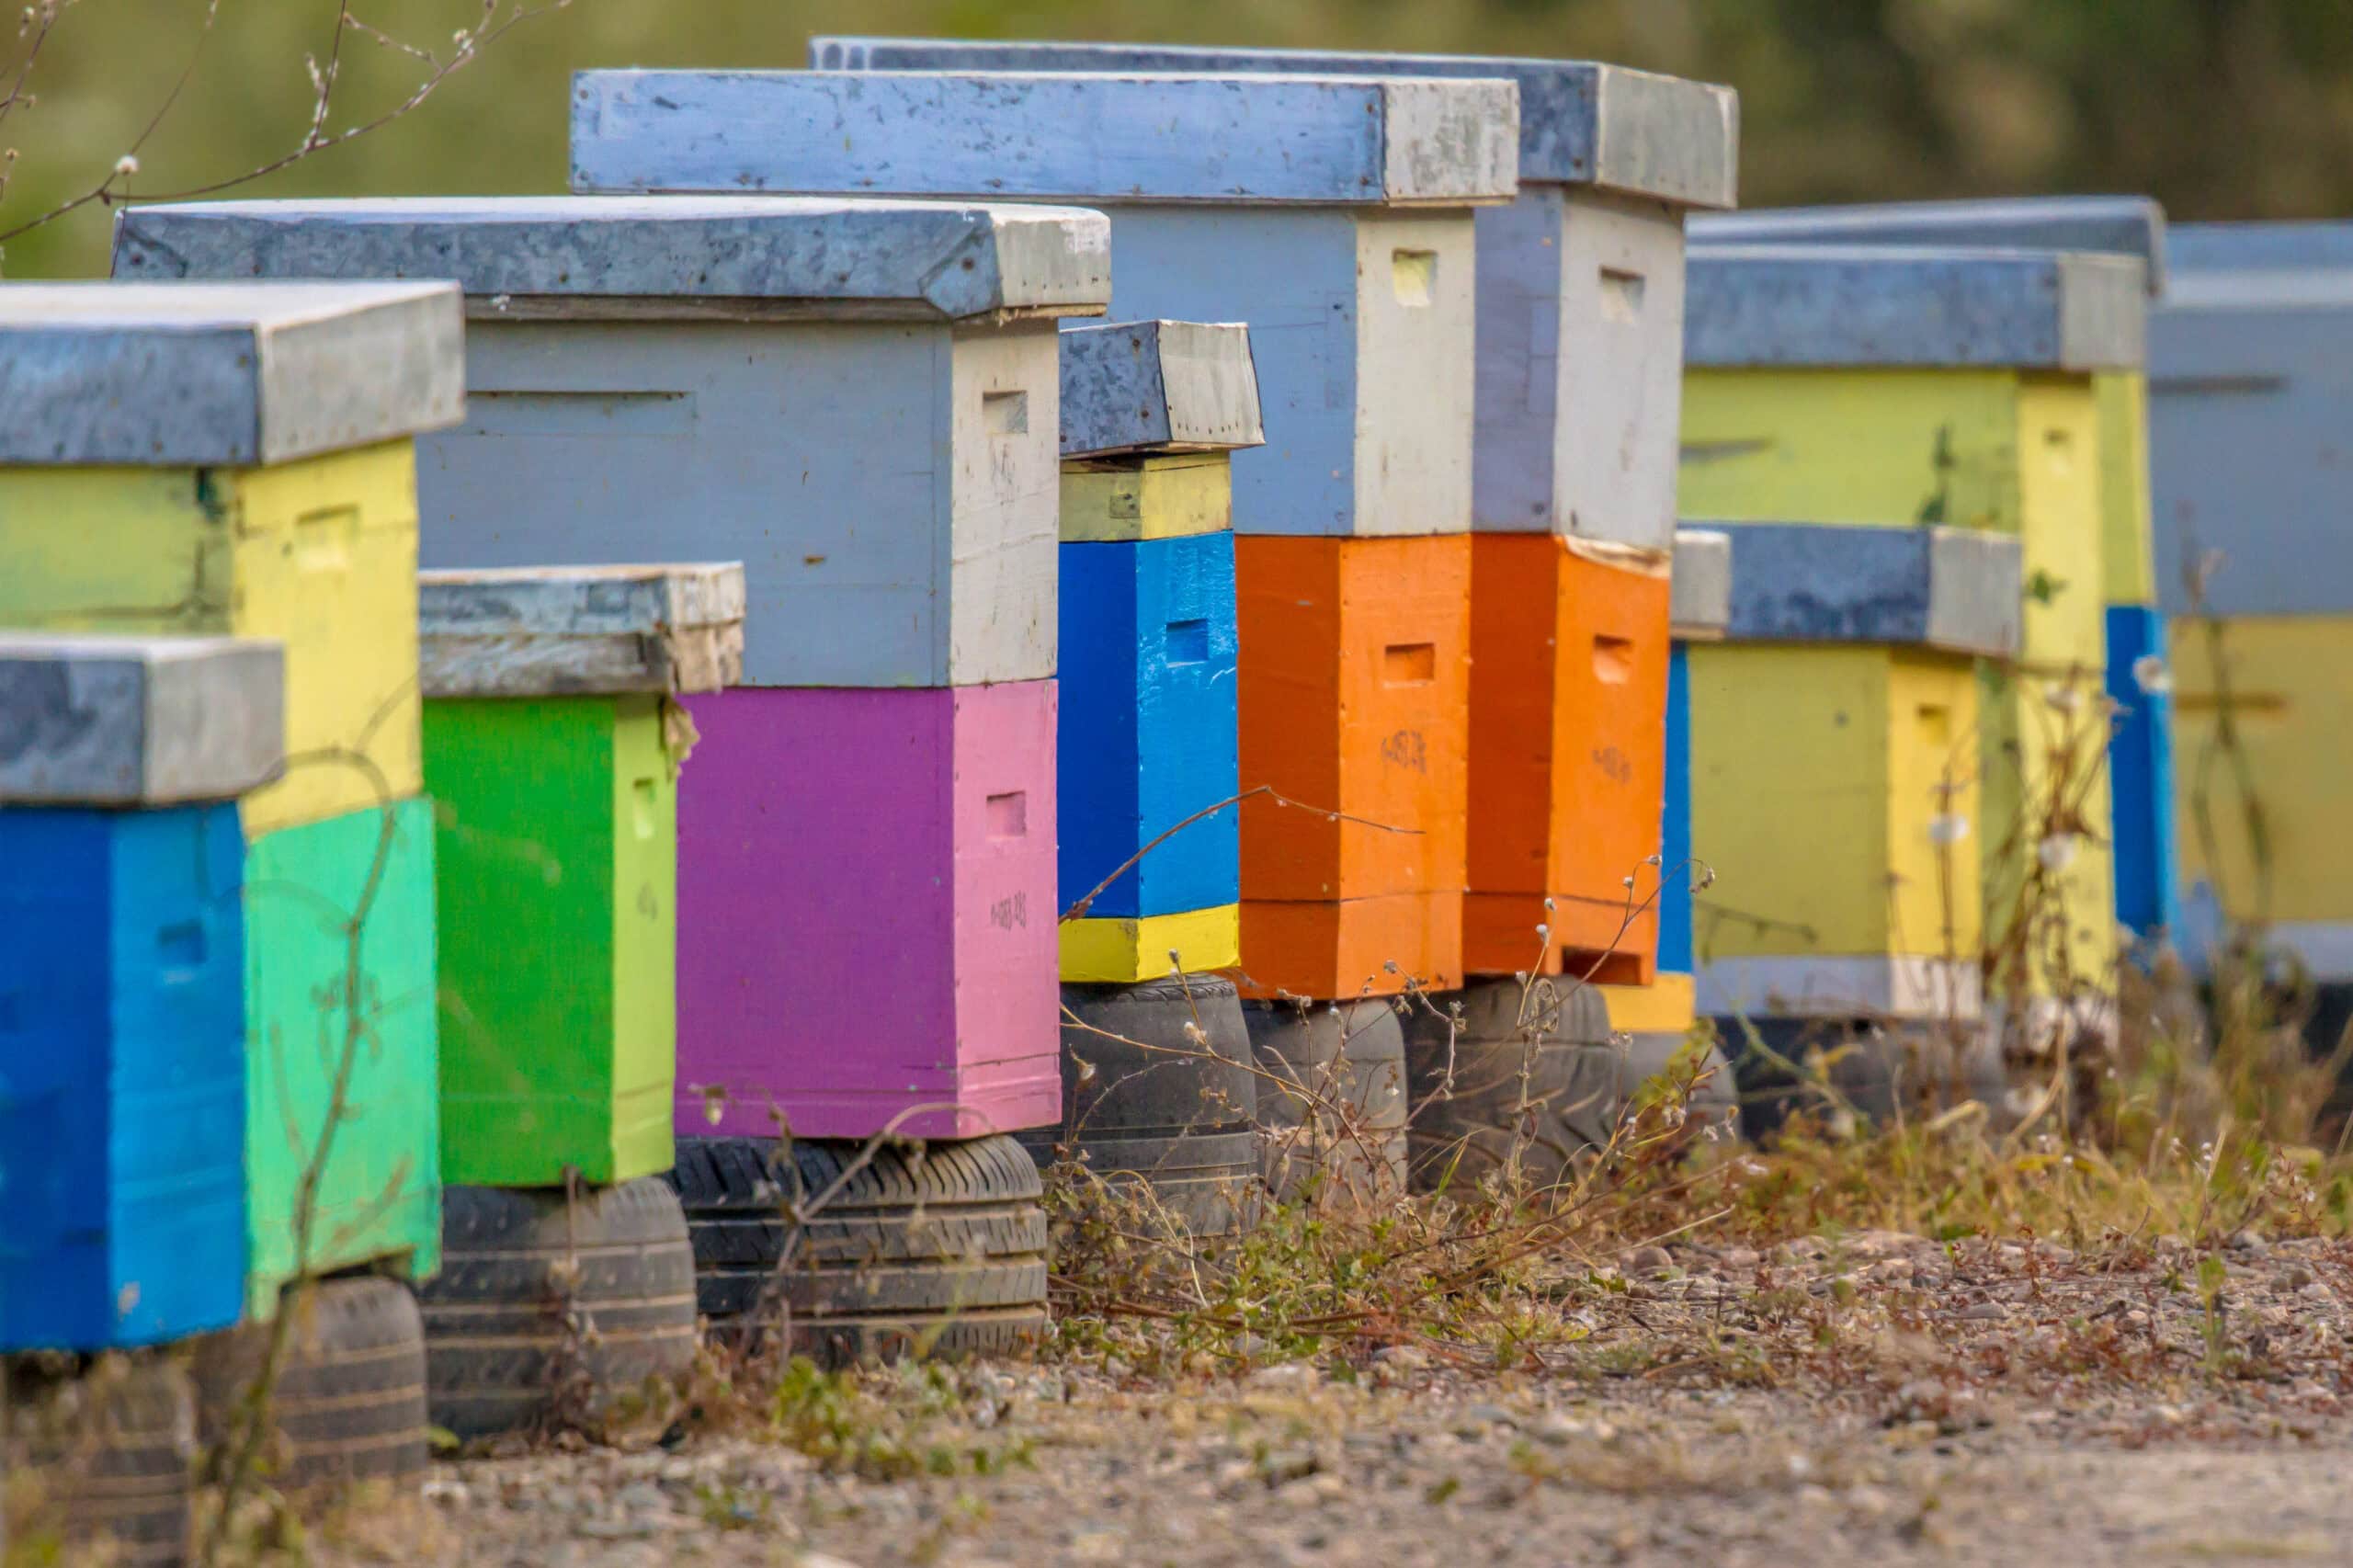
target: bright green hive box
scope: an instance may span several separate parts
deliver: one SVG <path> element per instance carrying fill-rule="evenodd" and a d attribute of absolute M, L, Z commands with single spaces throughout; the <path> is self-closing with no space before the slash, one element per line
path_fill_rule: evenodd
<path fill-rule="evenodd" d="M 265 834 L 249 844 L 245 874 L 249 1225 L 248 1314 L 258 1320 L 276 1314 L 279 1286 L 301 1271 L 314 1274 L 380 1263 L 422 1281 L 439 1267 L 440 1182 L 435 983 L 434 839 L 429 803 L 414 798 Z M 297 1241 L 303 1174 L 330 1133 L 306 1247 Z M 348 1066 L 341 1116 L 331 1116 L 337 1079 Z M 356 1010 L 360 1025 L 355 1040 L 347 1023 Z"/>
<path fill-rule="evenodd" d="M 454 1185 L 518 1187 L 616 1184 L 670 1169 L 675 1144 L 677 770 L 692 732 L 676 695 L 721 689 L 741 678 L 744 583 L 740 562 L 441 570 L 419 574 L 420 658 L 426 785 L 438 804 L 441 1065 L 444 1173 Z"/>
<path fill-rule="evenodd" d="M 451 1184 L 522 1187 L 560 1186 L 570 1169 L 590 1183 L 613 1184 L 667 1170 L 674 1164 L 676 781 L 664 744 L 662 698 L 632 694 L 427 700 L 424 721 L 426 782 L 438 807 L 438 912 L 445 942 L 439 984 L 443 1174 Z"/>

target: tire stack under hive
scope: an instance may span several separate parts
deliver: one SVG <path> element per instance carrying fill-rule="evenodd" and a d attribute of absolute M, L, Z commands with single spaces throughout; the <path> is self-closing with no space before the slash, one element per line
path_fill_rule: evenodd
<path fill-rule="evenodd" d="M 1621 1056 L 1612 1040 L 1606 1006 L 1597 989 L 1571 979 L 1483 982 L 1459 994 L 1440 994 L 1406 1019 L 1406 1057 L 1413 1107 L 1410 1138 L 1411 1180 L 1416 1191 L 1469 1187 L 1494 1171 L 1508 1169 L 1540 1188 L 1569 1179 L 1579 1159 L 1608 1146 L 1620 1115 Z"/>
<path fill-rule="evenodd" d="M 1040 1173 L 1029 1153 L 1009 1136 L 994 1136 L 926 1145 L 802 1140 L 788 1143 L 741 1138 L 682 1139 L 671 1181 L 685 1210 L 692 1240 L 699 1308 L 716 1334 L 746 1348 L 775 1348 L 835 1363 L 903 1357 L 1003 1354 L 1034 1344 L 1047 1330 L 1047 1227 Z"/>
<path fill-rule="evenodd" d="M 1395 1004 L 1384 999 L 1347 1003 L 1246 1003 L 1245 1014 L 1259 1073 L 1257 1097 L 1265 1181 L 1279 1198 L 1374 1204 L 1404 1192 L 1408 1170 L 1407 1092 L 1404 1040 Z"/>

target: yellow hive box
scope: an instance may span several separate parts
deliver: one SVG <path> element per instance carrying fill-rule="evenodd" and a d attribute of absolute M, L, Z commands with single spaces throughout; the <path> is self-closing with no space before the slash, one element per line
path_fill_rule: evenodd
<path fill-rule="evenodd" d="M 2104 599 L 2108 605 L 2150 606 L 2157 603 L 2149 454 L 2146 377 L 2141 372 L 2103 371 L 2093 377 L 2098 410 Z"/>
<path fill-rule="evenodd" d="M 1131 541 L 1225 531 L 1232 528 L 1231 459 L 1225 452 L 1070 460 L 1063 465 L 1061 482 L 1061 539 L 1065 542 Z"/>
<path fill-rule="evenodd" d="M 1985 369 L 1698 369 L 1687 375 L 1678 504 L 1686 517 L 1842 524 L 1938 523 L 2018 534 L 2023 553 L 2023 654 L 2015 675 L 1988 671 L 1977 733 L 1984 789 L 1980 810 L 1970 813 L 1984 882 L 1983 912 L 1999 946 L 2046 827 L 2051 826 L 2054 751 L 2075 755 L 2085 773 L 2066 790 L 2064 813 L 2088 828 L 2071 841 L 2058 882 L 2069 933 L 2068 965 L 2075 981 L 2107 985 L 2117 946 L 2104 761 L 2105 563 L 2100 396 L 2089 373 Z M 2056 994 L 2063 977 L 2037 971 L 2032 994 Z M 1695 730 L 1695 756 L 1705 759 L 1708 742 Z"/>
<path fill-rule="evenodd" d="M 2210 884 L 2234 919 L 2291 926 L 2353 926 L 2353 833 L 2346 829 L 2346 780 L 2353 775 L 2353 617 L 2313 616 L 2177 621 L 2170 626 L 2180 852 L 2186 881 Z M 2258 852 L 2242 780 L 2251 781 L 2265 846 Z M 2221 742 L 2224 683 L 2226 676 L 2235 755 Z"/>
<path fill-rule="evenodd" d="M 1165 978 L 1176 971 L 1197 972 L 1234 968 L 1240 963 L 1240 910 L 1237 904 L 1198 911 L 1138 918 L 1085 918 L 1063 923 L 1059 928 L 1061 980 L 1068 983 L 1133 983 Z"/>
<path fill-rule="evenodd" d="M 233 635 L 283 642 L 289 768 L 283 778 L 244 798 L 244 824 L 248 838 L 422 792 L 417 680 L 417 509 L 413 443 L 407 438 L 272 465 L 241 468 L 0 468 L 0 624 L 54 631 Z"/>
<path fill-rule="evenodd" d="M 1613 1031 L 1629 1035 L 1688 1033 L 1696 1019 L 1694 978 L 1690 975 L 1659 971 L 1650 984 L 1639 986 L 1597 986 L 1604 1000 Z"/>
<path fill-rule="evenodd" d="M 1710 977 L 1700 1006 L 1708 1010 L 1937 1013 L 1954 1004 L 1973 1012 L 1982 931 L 1981 881 L 1973 846 L 1960 835 L 1977 814 L 1977 685 L 1969 657 L 1923 649 L 1866 644 L 1724 644 L 1689 647 L 1693 723 L 1692 851 L 1716 876 L 1695 915 L 1695 958 Z"/>

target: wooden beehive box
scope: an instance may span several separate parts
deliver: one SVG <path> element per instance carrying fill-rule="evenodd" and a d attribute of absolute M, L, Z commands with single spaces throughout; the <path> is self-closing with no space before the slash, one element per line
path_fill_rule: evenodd
<path fill-rule="evenodd" d="M 435 880 L 439 955 L 443 1179 L 466 1186 L 554 1187 L 576 1176 L 607 1186 L 671 1168 L 676 1054 L 677 793 L 688 740 L 672 699 L 722 688 L 742 670 L 742 568 L 728 564 L 426 572 L 420 580 L 426 779 L 437 807 Z"/>
<path fill-rule="evenodd" d="M 1698 1007 L 1710 1014 L 1972 1017 L 1979 1011 L 1982 899 L 1975 855 L 1977 688 L 1972 662 L 2017 647 L 2018 541 L 1966 530 L 1746 524 L 1723 527 L 1732 540 L 1732 594 L 1725 642 L 1691 645 L 1692 847 L 1717 873 L 1695 920 Z"/>
<path fill-rule="evenodd" d="M 275 778 L 284 763 L 283 658 L 276 644 L 222 639 L 59 637 L 0 632 L 0 1188 L 8 1195 L 7 1244 L 0 1245 L 0 1350 L 96 1350 L 166 1342 L 235 1324 L 244 1309 L 247 1261 L 242 858 L 235 797 Z"/>
<path fill-rule="evenodd" d="M 1058 790 L 1061 907 L 1086 911 L 1060 926 L 1064 982 L 1132 983 L 1187 970 L 1229 969 L 1239 960 L 1238 807 L 1229 803 L 1237 792 L 1236 633 L 1228 452 L 1263 442 L 1246 327 L 1154 321 L 1082 327 L 1063 334 L 1063 474 L 1061 731 Z"/>
<path fill-rule="evenodd" d="M 415 577 L 417 519 L 413 437 L 454 422 L 462 409 L 459 301 L 447 285 L 251 283 L 223 285 L 13 284 L 0 289 L 0 625 L 102 633 L 260 637 L 284 644 L 288 771 L 242 807 L 248 835 L 337 813 L 418 785 Z"/>
<path fill-rule="evenodd" d="M 2142 263 L 2124 256 L 1839 245 L 1707 245 L 1691 251 L 1681 503 L 1689 517 L 1884 525 L 1936 524 L 2017 534 L 2022 546 L 2023 642 L 2014 665 L 1987 665 L 1980 707 L 1984 793 L 1975 836 L 1993 946 L 2020 929 L 2047 826 L 2073 812 L 2083 820 L 2057 893 L 2071 938 L 2064 976 L 2040 966 L 2025 978 L 2034 996 L 2109 983 L 2117 946 L 2102 699 L 2106 664 L 2096 371 L 2140 365 L 2146 310 Z M 2069 753 L 2090 781 L 2065 787 L 2066 812 L 2053 805 Z"/>
<path fill-rule="evenodd" d="M 2094 369 L 2091 379 L 2097 407 L 2097 473 L 2106 637 L 2105 691 L 2119 706 L 2109 744 L 2110 817 L 2117 916 L 2124 926 L 2150 937 L 2179 926 L 2178 869 L 2174 842 L 2170 726 L 2161 687 L 2145 679 L 2147 657 L 2163 647 L 2154 552 L 2146 378 L 2138 365 Z M 2154 199 L 2131 197 L 2041 197 L 1761 210 L 1704 220 L 1693 225 L 1695 243 L 1953 245 L 2127 256 L 2141 260 L 2153 303 L 2165 290 L 2165 214 Z"/>
<path fill-rule="evenodd" d="M 1683 228 L 1686 212 L 1732 207 L 1737 180 L 1737 102 L 1732 90 L 1593 61 L 1171 46 L 813 37 L 809 63 L 823 70 L 1057 73 L 1141 72 L 1512 80 L 1519 91 L 1518 192 L 1513 202 L 1477 214 L 1477 341 L 1473 527 L 1483 531 L 1557 533 L 1665 551 L 1675 523 L 1675 458 L 1682 360 Z"/>
<path fill-rule="evenodd" d="M 1234 460 L 1236 531 L 1365 537 L 1464 531 L 1471 521 L 1474 267 L 1472 207 L 1511 199 L 1517 165 L 1517 92 L 1506 82 L 1390 82 L 1097 74 L 1037 75 L 599 71 L 578 78 L 572 127 L 576 190 L 760 190 L 926 196 L 987 190 L 995 199 L 1074 200 L 1110 210 L 1120 311 L 1133 317 L 1249 322 L 1266 419 L 1281 438 Z M 1073 136 L 1081 123 L 1119 128 L 1119 135 Z"/>

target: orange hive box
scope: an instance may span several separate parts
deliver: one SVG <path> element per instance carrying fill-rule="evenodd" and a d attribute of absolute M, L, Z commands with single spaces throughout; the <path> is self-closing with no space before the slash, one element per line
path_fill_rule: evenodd
<path fill-rule="evenodd" d="M 1664 798 L 1666 681 L 1670 652 L 1668 578 L 1665 560 L 1550 535 L 1480 534 L 1473 539 L 1468 857 L 1469 888 L 1462 922 L 1464 968 L 1472 974 L 1572 971 L 1604 984 L 1647 985 L 1654 969 L 1657 922 L 1654 892 Z M 1630 874 L 1642 898 L 1629 898 Z"/>
<path fill-rule="evenodd" d="M 1286 806 L 1260 795 L 1242 804 L 1242 954 L 1246 993 L 1336 998 L 1402 992 L 1409 977 L 1435 986 L 1459 983 L 1468 728 L 1470 537 L 1346 538 L 1244 536 L 1235 540 L 1239 633 L 1240 778 L 1245 790 L 1265 784 L 1298 804 Z"/>

